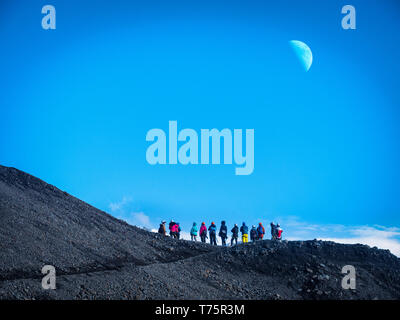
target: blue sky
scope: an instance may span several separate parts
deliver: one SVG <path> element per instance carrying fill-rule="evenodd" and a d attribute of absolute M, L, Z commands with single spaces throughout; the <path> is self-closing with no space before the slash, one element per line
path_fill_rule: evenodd
<path fill-rule="evenodd" d="M 228 220 L 228 224 L 281 221 L 288 238 L 363 238 L 365 229 L 373 239 L 383 238 L 398 242 L 400 222 L 399 114 L 400 94 L 398 89 L 400 5 L 395 1 L 350 1 L 357 11 L 357 30 L 342 30 L 341 23 L 343 1 L 131 1 L 2 1 L 0 5 L 0 82 L 1 90 L 0 163 L 26 171 L 101 209 L 137 224 L 156 227 L 161 219 L 175 218 L 188 230 L 192 222 Z M 233 165 L 151 166 L 146 161 L 146 133 L 153 128 L 168 130 L 169 120 L 177 120 L 179 129 L 255 129 L 255 170 L 250 176 L 235 176 Z M 314 59 L 311 69 L 305 72 L 289 44 L 289 40 L 302 40 L 310 46 Z M 57 14 L 57 30 L 41 29 L 41 7 L 45 4 L 54 4 Z"/>

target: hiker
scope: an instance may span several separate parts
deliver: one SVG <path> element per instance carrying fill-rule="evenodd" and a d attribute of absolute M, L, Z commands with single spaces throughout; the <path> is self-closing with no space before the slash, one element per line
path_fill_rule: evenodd
<path fill-rule="evenodd" d="M 210 236 L 210 244 L 213 245 L 217 245 L 216 240 L 216 234 L 217 228 L 214 222 L 212 222 L 208 229 Z"/>
<path fill-rule="evenodd" d="M 172 219 L 169 224 L 170 236 L 173 237 L 174 237 L 174 231 L 173 231 L 175 223 Z"/>
<path fill-rule="evenodd" d="M 178 239 L 178 235 L 179 231 L 178 232 L 179 228 L 179 225 L 176 223 L 174 223 L 171 228 L 171 237 L 176 238 L 174 239 Z"/>
<path fill-rule="evenodd" d="M 282 240 L 282 236 L 283 230 L 281 229 L 279 224 L 277 224 L 276 227 L 276 239 L 278 240 Z"/>
<path fill-rule="evenodd" d="M 158 230 L 158 233 L 164 235 L 166 235 L 166 229 L 165 227 L 166 221 L 162 221 Z"/>
<path fill-rule="evenodd" d="M 253 225 L 251 230 L 250 233 L 250 238 L 252 242 L 255 242 L 257 239 L 257 230 L 255 225 Z"/>
<path fill-rule="evenodd" d="M 276 238 L 276 225 L 272 222 L 270 223 L 271 227 L 271 240 L 275 240 Z"/>
<path fill-rule="evenodd" d="M 204 221 L 203 223 L 202 221 L 202 224 L 200 228 L 200 234 L 201 242 L 204 243 L 206 242 L 207 234 L 207 228 Z"/>
<path fill-rule="evenodd" d="M 232 233 L 231 242 L 231 246 L 233 246 L 233 242 L 234 240 L 237 246 L 237 241 L 238 237 L 239 229 L 237 225 L 238 224 L 235 224 L 231 231 Z"/>
<path fill-rule="evenodd" d="M 193 241 L 197 241 L 197 235 L 198 231 L 197 224 L 196 222 L 193 222 L 193 225 L 190 232 L 192 242 Z"/>
<path fill-rule="evenodd" d="M 262 240 L 265 233 L 265 229 L 260 221 L 258 228 L 257 229 L 257 238 L 258 240 Z"/>
<path fill-rule="evenodd" d="M 176 226 L 177 224 L 176 231 L 176 238 L 179 239 L 180 239 L 180 235 L 181 229 L 180 225 L 177 221 Z"/>
<path fill-rule="evenodd" d="M 240 229 L 240 231 L 242 234 L 242 241 L 243 243 L 247 243 L 248 241 L 248 228 L 245 223 L 244 221 Z"/>
<path fill-rule="evenodd" d="M 222 220 L 221 225 L 219 232 L 219 237 L 221 237 L 222 245 L 225 246 L 226 246 L 227 232 L 226 222 Z"/>

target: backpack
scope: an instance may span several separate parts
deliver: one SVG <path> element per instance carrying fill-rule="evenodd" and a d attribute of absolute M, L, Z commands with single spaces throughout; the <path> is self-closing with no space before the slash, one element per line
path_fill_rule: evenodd
<path fill-rule="evenodd" d="M 207 228 L 204 226 L 203 225 L 200 229 L 200 236 L 207 236 Z"/>
<path fill-rule="evenodd" d="M 251 237 L 254 238 L 257 236 L 257 230 L 255 229 L 251 229 Z"/>
<path fill-rule="evenodd" d="M 164 234 L 164 230 L 163 225 L 160 225 L 159 230 L 158 228 L 158 233 L 163 234 Z"/>
<path fill-rule="evenodd" d="M 209 228 L 210 234 L 215 234 L 216 232 L 216 227 L 213 225 L 212 224 Z"/>
<path fill-rule="evenodd" d="M 261 234 L 265 234 L 265 230 L 263 226 L 259 226 L 257 230 L 258 233 Z"/>

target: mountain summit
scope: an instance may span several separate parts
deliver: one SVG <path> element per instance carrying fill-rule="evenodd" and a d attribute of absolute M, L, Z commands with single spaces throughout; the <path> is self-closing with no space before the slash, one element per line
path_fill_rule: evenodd
<path fill-rule="evenodd" d="M 251 244 L 225 248 L 166 237 L 129 225 L 49 184 L 17 169 L 0 166 L 0 299 L 400 299 L 400 260 L 388 251 L 361 245 L 349 245 L 318 241 L 288 241 L 279 242 L 266 240 Z M 56 270 L 56 290 L 44 290 L 41 285 L 43 275 L 41 271 L 44 265 L 53 265 Z M 353 265 L 356 271 L 356 290 L 342 288 L 342 268 L 346 265 Z"/>

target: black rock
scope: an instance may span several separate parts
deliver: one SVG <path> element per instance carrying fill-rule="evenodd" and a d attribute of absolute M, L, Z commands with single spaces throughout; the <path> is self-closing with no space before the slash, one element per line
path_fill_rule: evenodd
<path fill-rule="evenodd" d="M 267 240 L 225 248 L 182 240 L 178 240 L 152 233 L 130 225 L 105 213 L 43 181 L 16 169 L 0 166 L 0 299 L 234 299 L 400 299 L 400 260 L 388 251 L 361 245 L 348 245 L 316 240 L 279 242 Z M 345 290 L 341 288 L 343 266 L 351 264 L 356 268 L 357 288 L 362 290 Z M 53 265 L 56 269 L 57 290 L 45 290 L 41 288 L 42 275 L 41 270 L 44 265 Z"/>

